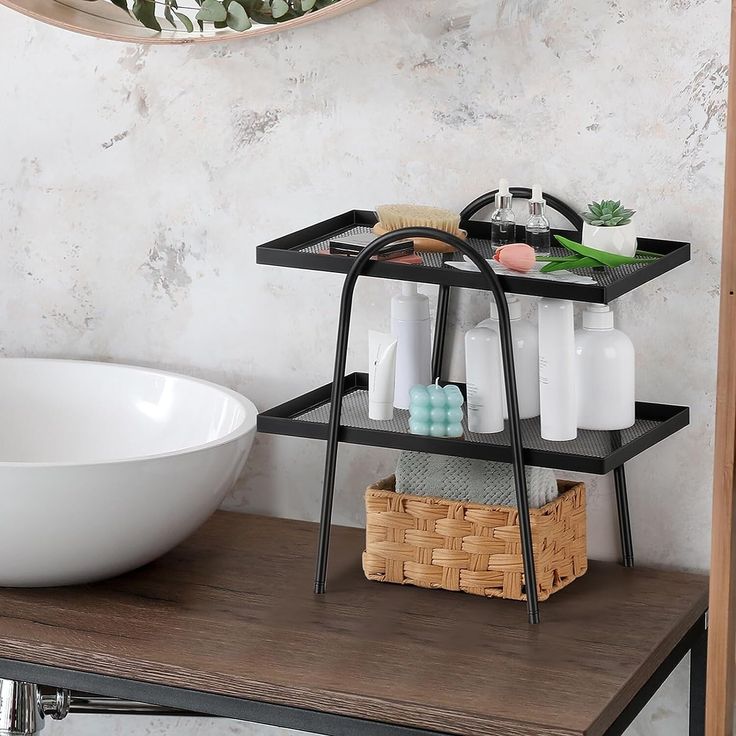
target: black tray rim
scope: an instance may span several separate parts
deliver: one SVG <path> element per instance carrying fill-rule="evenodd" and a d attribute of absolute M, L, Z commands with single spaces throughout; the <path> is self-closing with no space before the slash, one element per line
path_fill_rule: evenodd
<path fill-rule="evenodd" d="M 523 277 L 500 276 L 505 292 L 521 295 L 554 298 L 591 303 L 608 303 L 689 261 L 691 256 L 691 244 L 687 242 L 639 237 L 642 249 L 665 254 L 662 258 L 620 278 L 610 285 L 599 285 L 560 283 Z M 346 274 L 352 264 L 352 258 L 303 252 L 304 248 L 317 243 L 332 235 L 358 225 L 372 227 L 377 221 L 376 213 L 368 210 L 351 210 L 257 246 L 256 251 L 256 264 Z M 364 275 L 370 277 L 482 290 L 488 290 L 487 282 L 480 273 L 466 272 L 451 268 L 421 267 L 383 261 L 369 263 Z M 471 236 L 489 238 L 489 223 L 471 220 L 467 225 Z M 576 237 L 576 231 L 554 229 L 555 233 Z"/>
<path fill-rule="evenodd" d="M 640 454 L 689 425 L 689 407 L 648 402 L 636 402 L 636 418 L 661 422 L 658 426 L 603 457 L 598 457 L 568 452 L 524 448 L 524 460 L 526 465 L 598 475 L 604 475 Z M 344 443 L 505 462 L 511 462 L 511 447 L 449 438 L 435 438 L 385 430 L 340 426 L 339 441 Z M 306 421 L 295 418 L 330 401 L 332 384 L 328 383 L 257 415 L 257 430 L 263 433 L 327 441 L 328 423 Z M 356 372 L 344 376 L 344 394 L 367 387 L 367 373 Z M 455 383 L 463 390 L 464 384 Z"/>

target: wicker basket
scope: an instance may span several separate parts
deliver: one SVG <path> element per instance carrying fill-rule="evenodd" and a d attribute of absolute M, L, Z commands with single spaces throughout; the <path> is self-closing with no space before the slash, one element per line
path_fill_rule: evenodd
<path fill-rule="evenodd" d="M 395 493 L 395 476 L 368 487 L 365 495 L 366 511 L 366 550 L 363 554 L 363 567 L 366 577 L 371 580 L 458 591 L 489 597 L 526 600 L 517 509 L 510 507 L 458 502 L 440 498 Z M 587 569 L 586 536 L 585 486 L 581 483 L 559 482 L 560 495 L 556 500 L 530 512 L 539 600 L 544 600 L 585 573 Z"/>

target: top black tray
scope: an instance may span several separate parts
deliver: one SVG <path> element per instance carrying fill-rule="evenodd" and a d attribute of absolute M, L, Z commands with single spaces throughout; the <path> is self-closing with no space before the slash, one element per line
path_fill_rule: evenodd
<path fill-rule="evenodd" d="M 644 238 L 638 238 L 641 249 L 663 254 L 662 258 L 652 263 L 627 265 L 611 269 L 579 269 L 574 273 L 592 277 L 596 284 L 583 284 L 551 281 L 522 276 L 501 276 L 502 285 L 507 292 L 526 295 L 565 299 L 584 302 L 607 303 L 690 260 L 690 243 Z M 339 273 L 347 273 L 353 261 L 350 257 L 320 253 L 335 235 L 368 230 L 378 221 L 374 211 L 353 210 L 257 247 L 257 263 L 261 264 Z M 422 255 L 423 265 L 396 264 L 390 261 L 370 262 L 364 274 L 373 277 L 485 290 L 488 285 L 480 273 L 458 270 L 446 264 L 447 260 L 463 260 L 459 254 L 445 254 L 427 253 Z M 485 257 L 491 257 L 490 223 L 472 220 L 463 224 L 468 230 L 469 242 Z M 579 235 L 574 231 L 554 231 L 575 239 Z M 523 242 L 523 227 L 518 227 L 518 239 Z M 560 248 L 558 254 L 565 252 Z"/>

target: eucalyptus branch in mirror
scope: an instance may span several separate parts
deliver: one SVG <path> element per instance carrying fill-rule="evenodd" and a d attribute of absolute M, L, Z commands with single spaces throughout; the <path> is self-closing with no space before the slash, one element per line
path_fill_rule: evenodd
<path fill-rule="evenodd" d="M 239 32 L 246 31 L 256 25 L 270 25 L 294 19 L 337 3 L 341 0 L 183 0 L 187 5 L 180 5 L 178 0 L 111 0 L 115 5 L 128 13 L 146 27 L 159 32 L 169 26 L 174 30 L 192 33 L 197 26 L 201 32 L 207 27 L 218 29 L 228 28 Z"/>

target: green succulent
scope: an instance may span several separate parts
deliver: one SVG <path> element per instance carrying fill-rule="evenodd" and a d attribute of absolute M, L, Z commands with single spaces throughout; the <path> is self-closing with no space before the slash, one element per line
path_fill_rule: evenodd
<path fill-rule="evenodd" d="M 177 31 L 184 30 L 191 33 L 198 27 L 199 31 L 203 31 L 206 24 L 211 24 L 215 29 L 228 28 L 239 32 L 248 30 L 255 24 L 274 24 L 294 19 L 336 3 L 341 0 L 194 0 L 196 7 L 181 7 L 176 0 L 110 0 L 114 4 L 127 12 L 147 28 L 160 32 L 167 24 Z"/>
<path fill-rule="evenodd" d="M 602 200 L 599 202 L 593 202 L 589 204 L 586 212 L 581 213 L 584 220 L 589 224 L 594 226 L 613 227 L 626 225 L 630 223 L 635 211 L 623 207 L 620 201 Z"/>

